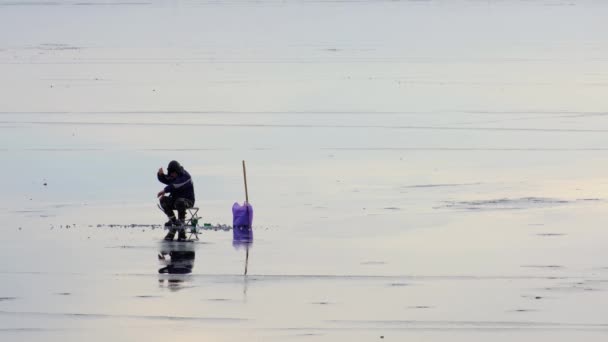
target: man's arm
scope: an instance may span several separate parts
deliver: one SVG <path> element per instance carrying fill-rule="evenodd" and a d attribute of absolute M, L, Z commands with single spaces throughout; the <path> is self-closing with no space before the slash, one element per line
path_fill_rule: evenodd
<path fill-rule="evenodd" d="M 184 172 L 173 180 L 170 184 L 166 183 L 164 184 L 168 184 L 164 189 L 165 194 L 166 193 L 171 193 L 172 190 L 182 187 L 190 183 L 191 183 L 191 179 L 190 175 L 186 172 Z"/>
<path fill-rule="evenodd" d="M 162 168 L 161 167 L 158 171 L 157 176 L 158 179 L 161 183 L 165 184 L 169 184 L 170 183 L 165 174 Z"/>

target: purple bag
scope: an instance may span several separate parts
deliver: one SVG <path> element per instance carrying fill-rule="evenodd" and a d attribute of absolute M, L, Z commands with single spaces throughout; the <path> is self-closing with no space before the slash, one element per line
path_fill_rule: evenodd
<path fill-rule="evenodd" d="M 253 220 L 253 209 L 251 205 L 247 203 L 241 205 L 237 202 L 235 202 L 232 208 L 233 216 L 233 227 L 241 227 L 245 226 L 251 228 Z"/>
<path fill-rule="evenodd" d="M 252 242 L 253 240 L 252 221 L 253 223 L 253 209 L 251 205 L 247 203 L 241 205 L 235 202 L 232 208 L 233 216 L 233 243 L 243 242 L 248 243 Z"/>

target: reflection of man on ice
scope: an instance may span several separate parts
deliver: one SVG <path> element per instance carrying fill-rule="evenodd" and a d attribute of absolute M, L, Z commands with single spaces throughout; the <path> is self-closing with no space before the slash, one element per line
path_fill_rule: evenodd
<path fill-rule="evenodd" d="M 159 276 L 158 280 L 161 287 L 166 287 L 172 291 L 176 291 L 186 287 L 187 283 L 193 279 L 189 276 L 193 270 L 195 259 L 195 252 L 196 244 L 168 242 L 164 241 L 160 243 L 160 249 L 158 255 L 158 259 L 161 266 L 158 270 Z"/>
<path fill-rule="evenodd" d="M 186 238 L 184 227 L 186 215 L 186 209 L 194 206 L 195 199 L 193 183 L 190 174 L 176 161 L 171 161 L 167 168 L 167 176 L 161 167 L 158 171 L 157 178 L 162 183 L 167 186 L 156 195 L 160 198 L 160 204 L 169 219 L 165 226 L 169 231 L 164 240 L 173 240 L 178 227 L 180 227 L 178 240 L 185 240 Z M 174 210 L 178 211 L 178 219 L 175 218 Z M 165 194 L 171 194 L 166 197 Z"/>

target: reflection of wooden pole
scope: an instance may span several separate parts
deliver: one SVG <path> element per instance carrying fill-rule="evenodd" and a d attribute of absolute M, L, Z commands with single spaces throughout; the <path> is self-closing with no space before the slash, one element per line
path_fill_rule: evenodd
<path fill-rule="evenodd" d="M 249 248 L 249 245 L 247 245 L 246 248 L 246 261 L 244 275 L 247 275 L 248 267 Z"/>
<path fill-rule="evenodd" d="M 243 159 L 242 164 L 243 170 L 244 182 L 245 188 L 246 200 L 247 204 L 249 202 L 248 197 L 248 191 L 247 182 L 246 169 L 245 162 Z"/>
<path fill-rule="evenodd" d="M 244 159 L 242 162 L 243 171 L 244 183 L 245 189 L 246 201 L 247 205 L 249 203 L 248 190 L 247 182 L 246 167 Z M 248 269 L 249 247 L 249 244 L 247 244 L 246 249 L 246 260 L 244 274 L 246 277 Z M 249 230 L 252 227 L 248 227 Z"/>

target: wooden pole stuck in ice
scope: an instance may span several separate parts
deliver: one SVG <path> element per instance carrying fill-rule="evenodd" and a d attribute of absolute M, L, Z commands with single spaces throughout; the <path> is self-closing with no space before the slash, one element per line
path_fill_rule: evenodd
<path fill-rule="evenodd" d="M 246 199 L 246 203 L 249 203 L 248 190 L 247 184 L 246 167 L 244 159 L 242 162 L 243 171 L 244 181 L 245 191 Z"/>

